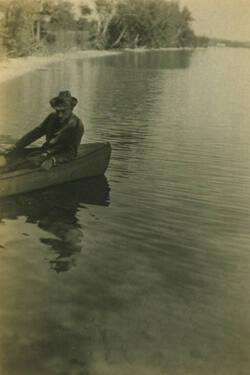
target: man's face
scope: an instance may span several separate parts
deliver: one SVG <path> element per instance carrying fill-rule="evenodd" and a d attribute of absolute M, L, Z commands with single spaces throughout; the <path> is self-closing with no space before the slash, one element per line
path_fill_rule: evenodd
<path fill-rule="evenodd" d="M 56 113 L 60 122 L 61 123 L 62 123 L 71 115 L 72 111 L 73 110 L 69 107 L 70 108 L 64 107 L 57 107 L 56 109 L 55 107 Z"/>

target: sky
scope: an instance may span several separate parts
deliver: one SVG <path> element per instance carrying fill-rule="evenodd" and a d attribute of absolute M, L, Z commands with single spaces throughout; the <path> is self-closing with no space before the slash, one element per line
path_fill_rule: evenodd
<path fill-rule="evenodd" d="M 200 35 L 206 35 L 210 37 L 215 37 L 235 40 L 250 41 L 250 0 L 180 0 L 181 5 L 187 5 L 195 19 L 193 26 L 196 33 Z"/>

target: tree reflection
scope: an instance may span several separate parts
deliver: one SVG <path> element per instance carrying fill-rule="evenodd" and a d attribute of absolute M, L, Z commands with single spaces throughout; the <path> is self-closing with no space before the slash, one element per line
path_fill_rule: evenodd
<path fill-rule="evenodd" d="M 162 48 L 163 49 L 142 50 L 139 52 L 135 50 L 127 51 L 126 53 L 107 57 L 104 60 L 103 58 L 101 63 L 106 64 L 110 66 L 114 66 L 119 67 L 125 65 L 128 70 L 128 68 L 139 69 L 151 69 L 161 69 L 172 70 L 185 69 L 189 68 L 193 51 L 192 49 L 175 49 L 171 50 Z"/>
<path fill-rule="evenodd" d="M 83 233 L 83 229 L 77 217 L 77 213 L 80 208 L 84 208 L 83 204 L 89 204 L 105 206 L 109 205 L 109 188 L 107 180 L 105 176 L 101 176 L 95 178 L 87 179 L 69 183 L 56 187 L 36 192 L 3 199 L 0 202 L 0 220 L 8 219 L 15 220 L 21 216 L 26 217 L 26 222 L 35 224 L 44 231 L 52 234 L 53 238 L 40 238 L 41 242 L 49 247 L 55 253 L 55 257 L 49 261 L 53 269 L 57 272 L 64 272 L 69 270 L 75 263 L 75 256 L 81 252 Z"/>

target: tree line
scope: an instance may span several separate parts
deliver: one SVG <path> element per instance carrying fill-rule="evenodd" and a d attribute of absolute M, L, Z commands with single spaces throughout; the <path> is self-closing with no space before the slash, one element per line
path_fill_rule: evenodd
<path fill-rule="evenodd" d="M 4 15 L 1 19 L 0 36 L 8 54 L 16 56 L 22 56 L 32 54 L 56 43 L 58 30 L 64 30 L 64 32 L 74 32 L 79 36 L 81 32 L 88 35 L 88 48 L 108 49 L 135 48 L 195 47 L 208 45 L 208 38 L 196 36 L 192 28 L 192 15 L 187 7 L 181 7 L 178 1 L 158 0 L 93 0 L 92 7 L 83 1 L 78 3 L 77 7 L 69 0 L 42 0 L 38 1 L 30 0 L 0 0 L 0 12 Z"/>

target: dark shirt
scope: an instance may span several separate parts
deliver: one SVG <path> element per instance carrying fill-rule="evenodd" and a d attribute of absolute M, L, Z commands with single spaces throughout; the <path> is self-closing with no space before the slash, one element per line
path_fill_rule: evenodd
<path fill-rule="evenodd" d="M 29 132 L 22 137 L 16 144 L 17 151 L 24 148 L 43 136 L 47 137 L 46 138 L 46 142 L 43 144 L 42 149 L 49 152 L 52 155 L 59 153 L 70 155 L 71 157 L 75 157 L 77 153 L 78 148 L 80 144 L 82 136 L 84 132 L 84 127 L 82 122 L 76 115 L 72 113 L 69 118 L 62 123 L 61 124 L 56 113 L 51 113 L 40 125 Z"/>

